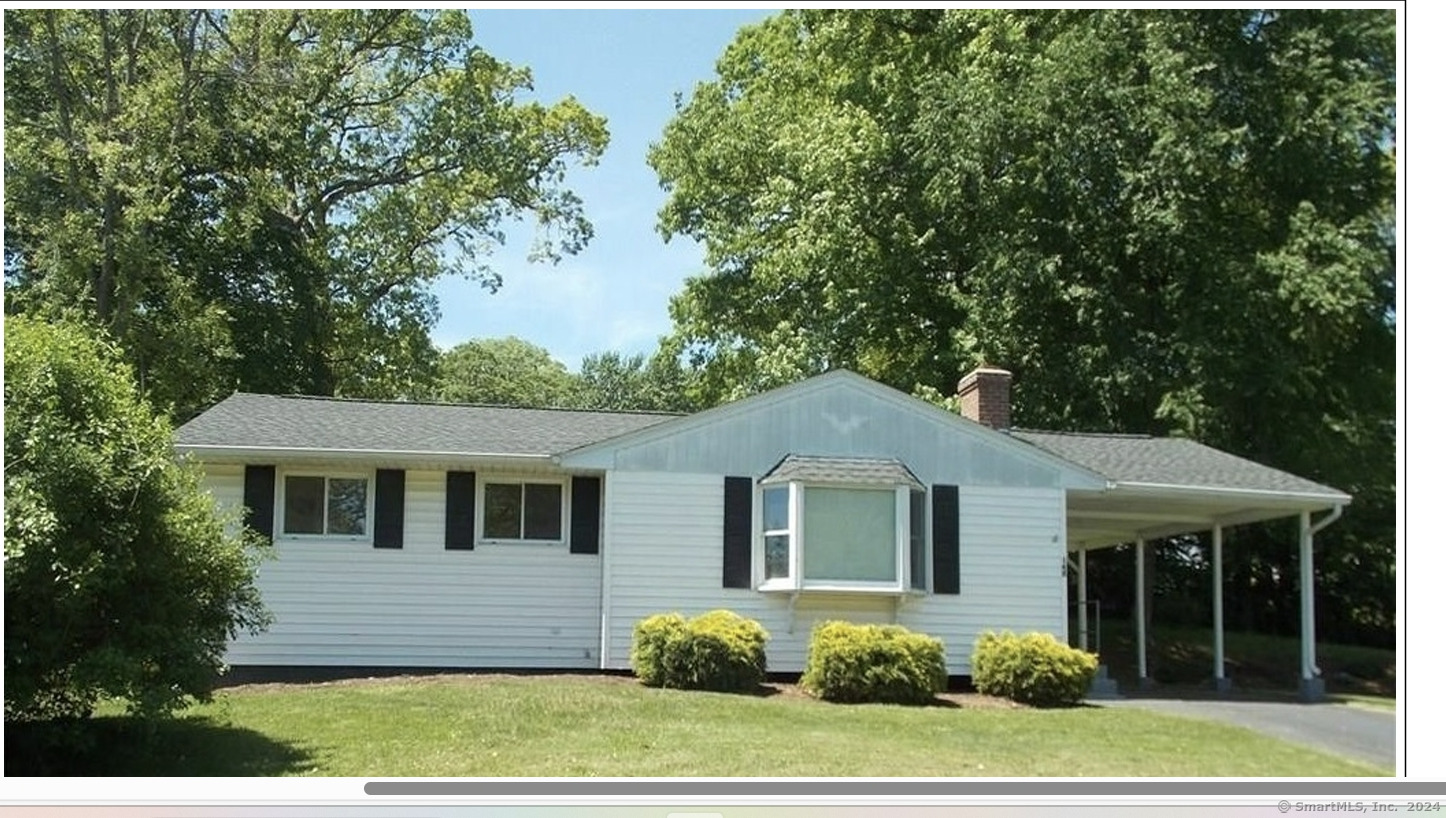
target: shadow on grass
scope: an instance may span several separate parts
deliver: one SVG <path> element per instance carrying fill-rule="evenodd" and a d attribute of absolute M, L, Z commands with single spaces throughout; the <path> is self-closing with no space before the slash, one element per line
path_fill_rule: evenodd
<path fill-rule="evenodd" d="M 253 730 L 219 724 L 207 718 L 196 717 L 149 721 L 130 717 L 97 717 L 83 720 L 21 723 L 5 723 L 5 776 L 274 776 L 305 771 L 310 767 L 311 753 L 289 742 L 278 741 Z"/>

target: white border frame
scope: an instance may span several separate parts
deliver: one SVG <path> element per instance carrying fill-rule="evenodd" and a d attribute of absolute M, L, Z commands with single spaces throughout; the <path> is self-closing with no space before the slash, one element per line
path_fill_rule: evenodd
<path fill-rule="evenodd" d="M 571 500 L 571 478 L 567 476 L 545 476 L 514 474 L 502 474 L 494 475 L 478 472 L 475 486 L 474 545 L 485 545 L 537 547 L 570 546 Z M 485 500 L 486 485 L 491 484 L 518 485 L 523 487 L 519 535 L 526 531 L 526 491 L 525 484 L 557 484 L 561 490 L 559 538 L 555 540 L 516 538 L 489 538 L 484 536 L 486 511 Z"/>
<path fill-rule="evenodd" d="M 273 529 L 277 541 L 302 542 L 371 543 L 374 538 L 376 490 L 376 470 L 365 472 L 308 467 L 282 469 L 277 466 L 274 490 Z M 324 479 L 323 506 L 323 529 L 327 526 L 327 506 L 329 502 L 329 485 L 331 479 L 360 479 L 366 482 L 366 516 L 364 522 L 364 530 L 361 535 L 324 533 L 320 534 L 300 533 L 290 533 L 285 530 L 286 505 L 286 480 L 291 477 L 316 477 Z"/>

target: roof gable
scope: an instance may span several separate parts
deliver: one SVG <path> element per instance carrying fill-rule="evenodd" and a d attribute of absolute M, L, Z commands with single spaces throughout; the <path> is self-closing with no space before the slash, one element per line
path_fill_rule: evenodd
<path fill-rule="evenodd" d="M 762 475 L 789 454 L 825 457 L 892 458 L 902 462 L 925 482 L 955 482 L 975 484 L 1065 487 L 1103 489 L 1105 479 L 1069 461 L 851 372 L 838 370 L 660 425 L 639 430 L 566 453 L 559 460 L 566 467 Z"/>

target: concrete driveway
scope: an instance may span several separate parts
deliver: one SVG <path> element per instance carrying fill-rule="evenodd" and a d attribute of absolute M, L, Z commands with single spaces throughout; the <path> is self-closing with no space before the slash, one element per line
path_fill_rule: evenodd
<path fill-rule="evenodd" d="M 1186 717 L 1221 721 L 1248 728 L 1279 739 L 1395 770 L 1395 712 L 1339 704 L 1207 699 L 1179 699 L 1162 697 L 1091 700 L 1091 704 L 1109 707 L 1136 707 Z"/>

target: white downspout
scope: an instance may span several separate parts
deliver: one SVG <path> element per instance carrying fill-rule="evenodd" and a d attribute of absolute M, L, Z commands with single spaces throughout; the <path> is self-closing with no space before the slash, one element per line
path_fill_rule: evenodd
<path fill-rule="evenodd" d="M 1300 540 L 1301 628 L 1301 675 L 1303 682 L 1312 680 L 1319 675 L 1316 653 L 1313 550 L 1313 536 L 1340 518 L 1343 512 L 1342 506 L 1336 505 L 1324 518 L 1314 524 L 1310 523 L 1310 512 L 1300 512 Z"/>

